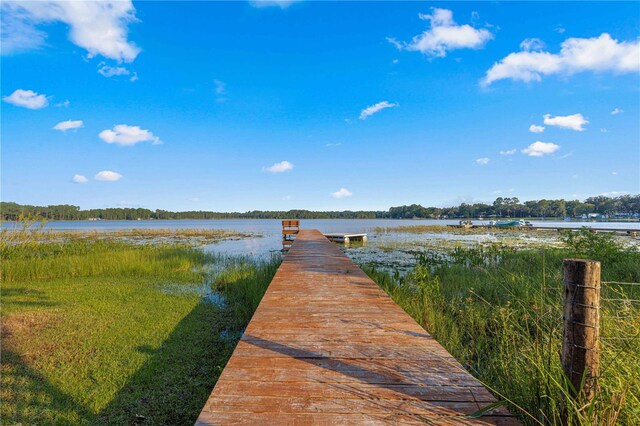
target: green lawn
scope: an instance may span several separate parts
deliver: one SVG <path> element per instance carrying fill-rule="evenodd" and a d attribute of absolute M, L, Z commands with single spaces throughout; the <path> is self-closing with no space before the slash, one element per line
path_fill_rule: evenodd
<path fill-rule="evenodd" d="M 126 424 L 144 420 L 146 424 L 193 424 L 250 317 L 277 268 L 278 262 L 254 263 L 246 259 L 227 259 L 205 255 L 199 250 L 173 245 L 158 246 L 129 244 L 115 241 L 76 241 L 57 243 L 2 244 L 2 402 L 0 410 L 3 424 Z M 225 299 L 227 303 L 212 303 L 201 295 L 210 289 L 216 290 L 218 299 Z"/>

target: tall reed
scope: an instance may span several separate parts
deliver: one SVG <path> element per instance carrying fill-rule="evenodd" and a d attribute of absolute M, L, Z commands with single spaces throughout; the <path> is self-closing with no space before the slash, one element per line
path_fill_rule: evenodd
<path fill-rule="evenodd" d="M 568 398 L 569 389 L 562 370 L 559 356 L 562 328 L 562 259 L 569 257 L 587 257 L 603 261 L 603 282 L 640 282 L 640 252 L 616 246 L 609 238 L 583 232 L 566 238 L 568 249 L 537 250 L 516 252 L 499 247 L 456 249 L 446 254 L 430 253 L 419 257 L 417 266 L 408 274 L 382 272 L 370 267 L 365 270 L 402 307 L 501 399 L 527 424 L 562 424 L 562 412 L 567 414 L 570 424 L 589 425 L 638 424 L 640 417 L 640 305 L 640 287 L 618 284 L 603 284 L 602 331 L 602 374 L 598 395 L 591 404 L 584 406 Z"/>

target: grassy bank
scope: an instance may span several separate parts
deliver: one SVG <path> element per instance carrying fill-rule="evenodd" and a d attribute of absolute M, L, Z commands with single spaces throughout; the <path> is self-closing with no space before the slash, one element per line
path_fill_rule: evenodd
<path fill-rule="evenodd" d="M 447 253 L 430 252 L 420 256 L 416 268 L 407 275 L 379 271 L 372 267 L 365 267 L 368 273 L 411 315 L 476 376 L 502 399 L 509 401 L 508 407 L 527 424 L 560 424 L 562 411 L 567 410 L 571 424 L 589 425 L 640 424 L 640 302 L 640 287 L 607 282 L 640 282 L 640 253 L 636 250 L 620 248 L 609 236 L 582 233 L 565 235 L 566 249 L 531 250 L 515 251 L 498 247 L 457 248 Z M 564 380 L 559 357 L 562 329 L 562 260 L 569 257 L 589 258 L 602 261 L 603 300 L 602 316 L 602 353 L 600 390 L 593 404 L 565 403 L 568 390 Z"/>
<path fill-rule="evenodd" d="M 88 238 L 44 242 L 33 232 L 20 241 L 3 242 L 0 252 L 2 263 L 2 401 L 0 412 L 3 424 L 130 424 L 143 421 L 147 424 L 193 424 L 221 371 L 277 268 L 278 261 L 256 263 L 248 259 L 215 257 L 182 245 L 135 244 L 114 239 Z"/>

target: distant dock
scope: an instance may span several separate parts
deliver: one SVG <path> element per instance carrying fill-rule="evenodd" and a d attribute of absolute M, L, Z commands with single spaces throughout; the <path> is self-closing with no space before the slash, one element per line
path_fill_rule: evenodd
<path fill-rule="evenodd" d="M 337 242 L 347 244 L 354 241 L 357 241 L 365 243 L 369 240 L 366 233 L 324 233 L 323 235 L 328 239 L 333 242 Z"/>

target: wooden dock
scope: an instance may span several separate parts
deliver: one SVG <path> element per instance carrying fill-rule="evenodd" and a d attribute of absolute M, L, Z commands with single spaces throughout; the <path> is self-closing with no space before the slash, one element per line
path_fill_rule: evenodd
<path fill-rule="evenodd" d="M 361 270 L 318 231 L 301 229 L 198 418 L 196 425 L 251 424 L 263 425 L 286 424 L 453 424 L 504 425 L 520 424 L 503 408 L 495 409 L 478 418 L 466 417 L 495 402 L 495 398 Z"/>

